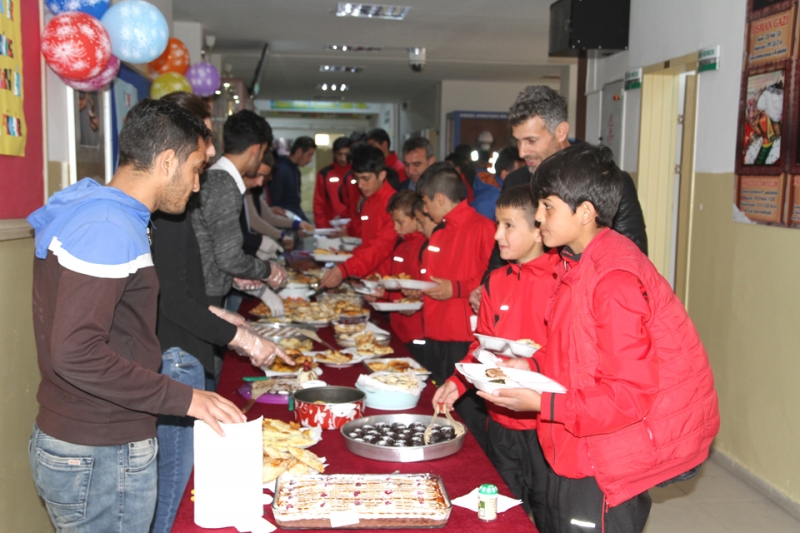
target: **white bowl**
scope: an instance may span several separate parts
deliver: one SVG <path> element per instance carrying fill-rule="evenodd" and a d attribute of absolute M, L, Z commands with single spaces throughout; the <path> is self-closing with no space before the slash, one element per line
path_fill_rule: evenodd
<path fill-rule="evenodd" d="M 511 341 L 509 341 L 508 344 L 512 353 L 515 355 L 520 357 L 531 358 L 534 353 L 540 349 L 537 347 L 522 343 Z"/>
<path fill-rule="evenodd" d="M 475 333 L 475 336 L 483 349 L 497 353 L 503 353 L 508 347 L 508 340 L 496 337 L 489 336 Z"/>
<path fill-rule="evenodd" d="M 327 382 L 320 380 L 310 380 L 301 384 L 301 388 L 306 389 L 310 388 L 323 387 L 327 386 Z"/>
<path fill-rule="evenodd" d="M 298 288 L 285 288 L 277 294 L 283 299 L 291 298 L 295 299 L 299 298 L 305 300 L 309 299 L 310 295 L 315 291 L 307 288 L 302 289 Z"/>

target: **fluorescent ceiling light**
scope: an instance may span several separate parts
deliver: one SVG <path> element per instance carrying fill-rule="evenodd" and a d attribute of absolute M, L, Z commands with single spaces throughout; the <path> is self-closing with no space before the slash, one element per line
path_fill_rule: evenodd
<path fill-rule="evenodd" d="M 330 146 L 330 134 L 318 133 L 316 134 L 315 135 L 315 144 L 318 146 L 326 146 L 324 147 Z"/>
<path fill-rule="evenodd" d="M 326 48 L 333 51 L 354 52 L 374 52 L 381 51 L 383 47 L 377 46 L 367 45 L 361 46 L 363 45 L 337 44 L 329 44 Z"/>
<path fill-rule="evenodd" d="M 358 73 L 362 71 L 363 67 L 348 66 L 342 65 L 320 65 L 320 72 L 335 72 L 354 73 Z"/>
<path fill-rule="evenodd" d="M 336 11 L 336 16 L 341 17 L 378 18 L 392 20 L 403 20 L 409 12 L 410 7 L 406 6 L 367 4 L 344 2 L 339 2 Z"/>
<path fill-rule="evenodd" d="M 329 91 L 344 92 L 350 90 L 350 86 L 344 83 L 338 84 L 336 83 L 330 84 L 327 83 L 317 84 L 316 88 L 325 91 L 331 90 Z"/>

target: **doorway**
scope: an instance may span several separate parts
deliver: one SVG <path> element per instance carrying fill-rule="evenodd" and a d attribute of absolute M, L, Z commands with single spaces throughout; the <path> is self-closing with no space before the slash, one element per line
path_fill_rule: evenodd
<path fill-rule="evenodd" d="M 695 140 L 697 103 L 697 54 L 689 55 L 643 69 L 639 149 L 638 184 L 639 199 L 644 213 L 649 247 L 649 257 L 659 271 L 670 283 L 679 299 L 688 307 L 688 280 L 694 182 Z"/>

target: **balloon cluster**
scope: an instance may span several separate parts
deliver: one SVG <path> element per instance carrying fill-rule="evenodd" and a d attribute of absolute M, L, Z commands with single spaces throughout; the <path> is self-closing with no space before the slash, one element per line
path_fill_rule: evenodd
<path fill-rule="evenodd" d="M 44 0 L 47 7 L 55 15 L 47 24 L 41 36 L 41 50 L 48 65 L 68 85 L 78 90 L 87 91 L 97 90 L 109 84 L 118 73 L 121 61 L 149 64 L 154 73 L 158 74 L 151 87 L 151 98 L 157 98 L 175 91 L 188 91 L 203 97 L 211 96 L 220 86 L 220 74 L 213 65 L 202 61 L 190 66 L 189 50 L 180 40 L 169 37 L 166 19 L 156 7 L 143 0 L 124 0 L 110 7 L 110 0 Z"/>

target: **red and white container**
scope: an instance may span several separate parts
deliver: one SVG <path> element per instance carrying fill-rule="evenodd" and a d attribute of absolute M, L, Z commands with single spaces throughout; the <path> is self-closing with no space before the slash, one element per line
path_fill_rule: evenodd
<path fill-rule="evenodd" d="M 300 390 L 293 392 L 290 402 L 290 410 L 294 411 L 295 421 L 306 427 L 319 427 L 323 429 L 339 429 L 346 423 L 364 416 L 365 402 L 366 396 L 364 392 L 351 387 L 330 386 Z"/>

